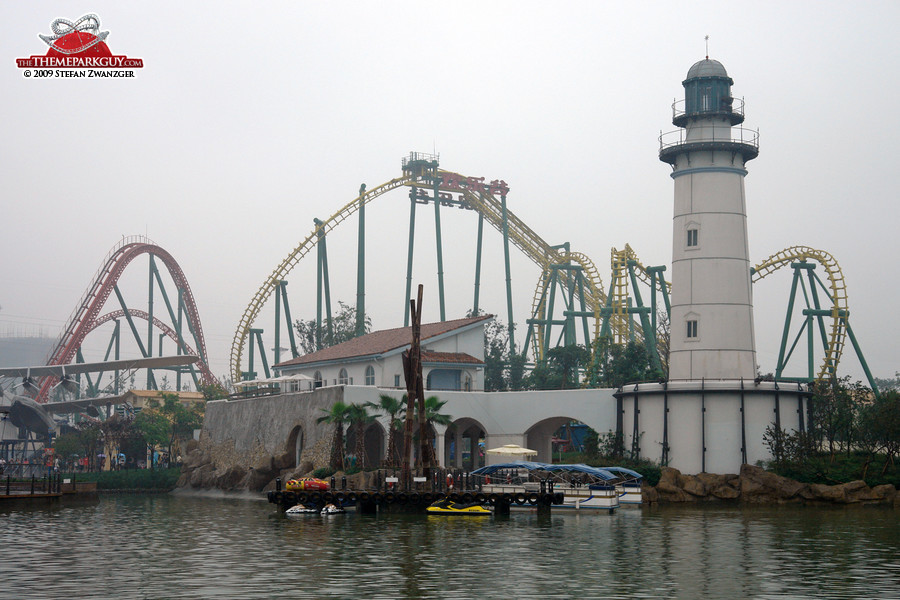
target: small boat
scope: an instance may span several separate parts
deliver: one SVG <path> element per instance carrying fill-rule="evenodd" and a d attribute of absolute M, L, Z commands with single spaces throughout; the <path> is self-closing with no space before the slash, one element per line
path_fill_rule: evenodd
<path fill-rule="evenodd" d="M 313 507 L 301 504 L 296 505 L 291 507 L 285 511 L 286 516 L 287 515 L 318 514 L 319 510 Z"/>
<path fill-rule="evenodd" d="M 641 474 L 619 467 L 599 468 L 581 464 L 553 464 L 523 461 L 512 463 L 495 464 L 475 470 L 471 474 L 481 478 L 481 491 L 486 494 L 513 494 L 516 498 L 516 503 L 509 506 L 513 509 L 524 509 L 535 508 L 520 500 L 544 492 L 563 492 L 564 502 L 555 508 L 582 510 L 597 510 L 611 513 L 623 505 L 640 505 L 641 497 L 640 486 Z"/>
<path fill-rule="evenodd" d="M 426 510 L 428 514 L 476 516 L 490 515 L 492 513 L 491 509 L 477 503 L 464 503 L 454 502 L 446 497 L 432 503 Z"/>
<path fill-rule="evenodd" d="M 341 506 L 329 503 L 324 506 L 321 511 L 320 515 L 331 515 L 344 514 L 346 513 L 345 509 Z"/>

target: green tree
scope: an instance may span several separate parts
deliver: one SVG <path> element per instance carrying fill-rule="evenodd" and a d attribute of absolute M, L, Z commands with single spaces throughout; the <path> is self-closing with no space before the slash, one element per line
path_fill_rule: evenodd
<path fill-rule="evenodd" d="M 643 343 L 633 341 L 623 346 L 615 344 L 608 338 L 598 338 L 594 344 L 594 358 L 590 367 L 589 380 L 598 386 L 618 388 L 625 384 L 650 380 L 659 378 L 661 374 L 653 370 L 650 365 L 650 358 Z"/>
<path fill-rule="evenodd" d="M 578 386 L 578 373 L 581 368 L 589 367 L 590 361 L 590 352 L 583 346 L 576 344 L 549 349 L 545 354 L 545 361 L 536 365 L 530 376 L 530 386 L 534 389 L 567 389 Z"/>
<path fill-rule="evenodd" d="M 200 384 L 197 390 L 203 394 L 205 402 L 227 398 L 229 394 L 224 385 L 218 381 L 214 381 L 213 383 L 207 384 Z"/>
<path fill-rule="evenodd" d="M 509 328 L 500 319 L 494 318 L 486 322 L 484 326 L 484 358 L 485 362 L 484 379 L 484 391 L 499 391 L 523 389 L 525 369 L 525 356 L 509 350 Z M 468 318 L 487 314 L 483 310 L 470 311 L 466 314 Z"/>
<path fill-rule="evenodd" d="M 389 425 L 387 451 L 387 455 L 384 462 L 384 466 L 395 466 L 399 457 L 398 438 L 398 433 L 402 425 L 401 421 L 399 417 L 405 412 L 406 400 L 405 393 L 402 400 L 401 400 L 387 394 L 380 394 L 377 403 L 369 402 L 366 405 L 373 409 L 377 410 L 388 417 L 389 421 Z"/>
<path fill-rule="evenodd" d="M 868 391 L 858 382 L 854 384 L 850 382 L 850 377 L 815 382 L 813 386 L 813 394 L 810 414 L 811 428 L 816 434 L 819 440 L 826 442 L 832 461 L 839 450 L 849 452 L 852 447 L 857 411 L 862 400 L 868 395 Z"/>
<path fill-rule="evenodd" d="M 339 301 L 339 311 L 329 319 L 326 316 L 320 329 L 315 319 L 307 320 L 296 320 L 294 326 L 297 336 L 297 341 L 301 354 L 309 354 L 325 348 L 345 342 L 358 336 L 356 325 L 357 321 L 356 308 Z M 370 317 L 363 316 L 364 334 L 370 333 L 372 325 Z"/>
<path fill-rule="evenodd" d="M 202 427 L 205 405 L 204 403 L 196 402 L 186 405 L 181 402 L 177 393 L 159 392 L 159 399 L 149 399 L 148 406 L 141 414 L 146 410 L 155 411 L 168 424 L 165 443 L 170 458 L 173 453 L 173 448 L 176 441 L 185 441 L 192 438 L 194 430 Z"/>
<path fill-rule="evenodd" d="M 434 448 L 433 444 L 435 429 L 435 425 L 449 426 L 453 421 L 452 416 L 439 412 L 448 401 L 442 401 L 436 396 L 430 396 L 425 399 L 424 405 L 425 407 L 425 431 L 419 434 L 427 436 L 428 442 L 426 446 L 428 455 L 423 458 L 423 465 L 431 465 L 435 464 Z M 418 420 L 418 403 L 416 406 L 416 420 Z"/>
<path fill-rule="evenodd" d="M 321 424 L 323 423 L 333 425 L 334 429 L 331 448 L 330 463 L 331 468 L 338 470 L 344 470 L 344 425 L 348 418 L 348 405 L 341 401 L 337 401 L 332 405 L 330 409 L 321 409 L 325 414 L 317 419 L 317 423 Z"/>

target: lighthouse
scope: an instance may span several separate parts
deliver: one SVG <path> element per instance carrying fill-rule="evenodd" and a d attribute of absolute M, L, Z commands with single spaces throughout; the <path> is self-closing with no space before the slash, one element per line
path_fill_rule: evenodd
<path fill-rule="evenodd" d="M 732 96 L 733 81 L 722 64 L 707 57 L 690 67 L 683 82 L 684 99 L 673 103 L 673 122 L 677 130 L 660 135 L 659 159 L 671 166 L 674 184 L 669 369 L 668 380 L 628 385 L 617 390 L 617 431 L 626 450 L 634 457 L 646 458 L 688 473 L 738 473 L 742 465 L 772 458 L 764 440 L 767 428 L 804 431 L 809 391 L 802 383 L 783 381 L 762 381 L 757 374 L 745 186 L 746 164 L 759 155 L 758 133 L 739 126 L 744 122 L 744 102 Z"/>
<path fill-rule="evenodd" d="M 732 81 L 721 62 L 707 58 L 692 65 L 683 83 L 685 97 L 673 105 L 673 124 L 680 128 L 660 137 L 660 160 L 671 165 L 674 184 L 674 201 L 669 373 L 670 380 L 755 378 L 757 373 L 754 333 L 745 187 L 746 163 L 759 155 L 757 133 L 737 126 L 744 121 L 743 102 L 732 97 Z"/>

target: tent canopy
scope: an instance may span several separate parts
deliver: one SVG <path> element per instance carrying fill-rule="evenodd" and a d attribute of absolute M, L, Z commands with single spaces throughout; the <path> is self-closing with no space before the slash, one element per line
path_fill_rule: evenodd
<path fill-rule="evenodd" d="M 489 475 L 501 470 L 516 469 L 525 469 L 531 471 L 543 471 L 561 473 L 580 473 L 589 475 L 605 481 L 620 479 L 623 474 L 633 477 L 642 478 L 640 474 L 634 471 L 617 467 L 612 468 L 622 474 L 616 474 L 612 470 L 605 468 L 592 467 L 584 464 L 553 464 L 525 461 L 518 461 L 511 463 L 504 463 L 491 465 L 472 471 L 472 475 Z"/>

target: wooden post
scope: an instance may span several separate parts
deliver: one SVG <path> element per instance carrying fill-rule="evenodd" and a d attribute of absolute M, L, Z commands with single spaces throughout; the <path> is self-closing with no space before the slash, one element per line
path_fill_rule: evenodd
<path fill-rule="evenodd" d="M 421 310 L 423 291 L 421 283 L 418 287 L 417 300 L 410 299 L 410 303 L 412 323 L 412 339 L 410 349 L 402 354 L 402 358 L 407 388 L 407 403 L 405 419 L 403 455 L 402 459 L 401 482 L 403 489 L 408 490 L 412 482 L 411 468 L 410 468 L 412 445 L 413 414 L 416 406 L 416 399 L 422 386 L 421 379 L 421 358 L 420 343 L 421 321 Z M 421 422 L 424 417 L 424 396 L 420 403 L 420 440 L 424 432 Z M 422 453 L 420 449 L 420 461 Z"/>

